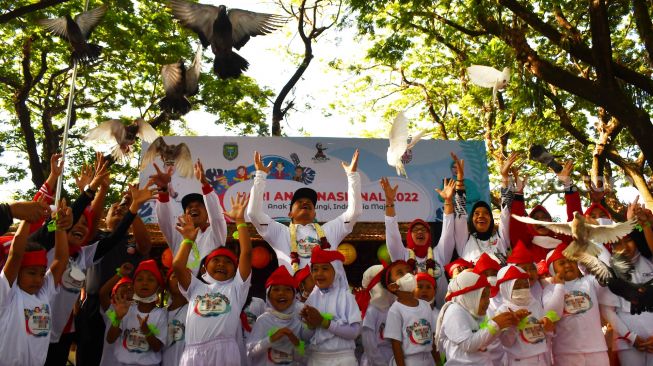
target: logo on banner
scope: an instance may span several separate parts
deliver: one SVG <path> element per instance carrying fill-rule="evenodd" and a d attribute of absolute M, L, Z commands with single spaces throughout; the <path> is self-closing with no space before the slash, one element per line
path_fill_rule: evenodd
<path fill-rule="evenodd" d="M 324 152 L 324 151 L 328 149 L 329 148 L 324 147 L 322 143 L 318 142 L 315 146 L 317 151 L 313 158 L 311 159 L 315 162 L 325 162 L 329 160 L 329 159 Z"/>
<path fill-rule="evenodd" d="M 235 159 L 238 155 L 238 147 L 237 143 L 233 142 L 223 143 L 223 155 L 227 160 L 231 161 Z"/>
<path fill-rule="evenodd" d="M 430 323 L 426 319 L 421 319 L 415 322 L 411 325 L 406 328 L 406 333 L 410 340 L 413 344 L 422 345 L 426 345 L 431 344 L 432 335 Z"/>
<path fill-rule="evenodd" d="M 195 300 L 195 305 L 194 312 L 199 315 L 203 317 L 214 317 L 229 312 L 231 308 L 229 299 L 224 295 L 218 292 L 219 293 L 206 293 L 205 295 L 201 296 L 198 295 Z"/>
<path fill-rule="evenodd" d="M 24 309 L 25 318 L 26 326 L 26 330 L 28 334 L 36 337 L 43 337 L 48 335 L 50 330 L 50 323 L 49 304 L 44 304 L 40 307 L 37 306 L 33 309 Z"/>
<path fill-rule="evenodd" d="M 573 315 L 583 313 L 592 308 L 592 302 L 590 297 L 587 293 L 580 291 L 573 291 L 565 294 L 564 303 L 564 312 L 567 314 L 571 314 Z"/>

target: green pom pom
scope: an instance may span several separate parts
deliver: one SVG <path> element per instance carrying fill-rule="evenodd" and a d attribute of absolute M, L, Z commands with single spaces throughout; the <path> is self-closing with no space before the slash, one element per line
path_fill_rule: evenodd
<path fill-rule="evenodd" d="M 518 327 L 519 330 L 525 330 L 528 324 L 528 317 L 525 317 L 521 319 L 517 327 Z"/>
<path fill-rule="evenodd" d="M 298 345 L 296 346 L 297 350 L 297 352 L 300 356 L 304 356 L 305 352 L 305 342 L 301 340 L 300 340 Z"/>
<path fill-rule="evenodd" d="M 278 327 L 274 327 L 270 329 L 267 334 L 269 339 L 270 338 L 280 329 Z"/>
<path fill-rule="evenodd" d="M 333 314 L 327 313 L 321 313 L 322 317 L 325 319 L 330 321 L 333 320 L 334 317 Z"/>
<path fill-rule="evenodd" d="M 485 329 L 492 335 L 496 334 L 497 332 L 497 330 L 495 326 L 490 324 L 489 321 L 490 320 L 486 317 L 480 324 L 480 329 Z"/>
<path fill-rule="evenodd" d="M 556 322 L 560 320 L 560 318 L 558 314 L 555 311 L 551 310 L 546 312 L 545 317 L 555 323 Z"/>
<path fill-rule="evenodd" d="M 160 334 L 160 332 L 158 328 L 153 324 L 147 324 L 148 330 L 149 328 L 150 333 L 156 336 Z"/>

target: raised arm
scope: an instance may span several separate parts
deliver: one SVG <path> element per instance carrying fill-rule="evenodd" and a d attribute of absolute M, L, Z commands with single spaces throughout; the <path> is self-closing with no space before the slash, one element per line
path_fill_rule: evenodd
<path fill-rule="evenodd" d="M 344 221 L 349 231 L 353 230 L 355 224 L 362 213 L 362 205 L 360 174 L 357 171 L 359 152 L 357 148 L 354 153 L 350 165 L 343 162 L 341 163 L 347 176 L 348 184 L 348 206 L 346 211 L 342 215 Z"/>
<path fill-rule="evenodd" d="M 249 199 L 246 193 L 241 194 L 239 193 L 237 198 L 235 201 L 231 196 L 231 208 L 229 212 L 225 212 L 225 215 L 236 222 L 240 247 L 240 254 L 238 266 L 238 270 L 242 280 L 246 281 L 249 277 L 251 273 L 251 262 L 252 252 L 251 241 L 248 228 L 244 218 Z"/>
<path fill-rule="evenodd" d="M 27 245 L 27 241 L 29 233 L 29 223 L 26 221 L 21 221 L 13 239 L 11 245 L 6 263 L 2 270 L 10 286 L 13 285 L 17 277 L 25 250 Z"/>
<path fill-rule="evenodd" d="M 58 285 L 61 281 L 62 276 L 68 264 L 69 258 L 69 251 L 68 246 L 67 231 L 72 225 L 72 210 L 68 207 L 67 207 L 65 199 L 63 198 L 55 215 L 56 219 L 54 258 L 50 266 L 50 270 L 53 276 L 54 283 Z"/>
<path fill-rule="evenodd" d="M 180 286 L 186 291 L 190 285 L 192 273 L 187 270 L 187 265 L 189 254 L 194 244 L 200 229 L 195 227 L 189 214 L 184 214 L 179 217 L 176 229 L 184 239 L 179 245 L 179 248 L 173 260 L 172 267 Z"/>
<path fill-rule="evenodd" d="M 454 164 L 456 168 L 456 175 L 455 194 L 453 198 L 455 218 L 454 227 L 454 233 L 456 250 L 459 255 L 463 252 L 469 236 L 469 231 L 467 225 L 467 221 L 468 215 L 466 209 L 467 202 L 464 181 L 464 160 L 458 158 L 456 154 L 452 152 L 451 156 L 454 161 Z"/>
<path fill-rule="evenodd" d="M 580 197 L 577 187 L 574 186 L 572 176 L 574 165 L 573 161 L 569 160 L 564 165 L 562 170 L 556 174 L 561 184 L 563 185 L 565 193 L 566 208 L 568 221 L 572 221 L 574 217 L 574 212 L 582 212 Z"/>
<path fill-rule="evenodd" d="M 452 258 L 455 245 L 455 227 L 454 210 L 453 197 L 455 193 L 455 186 L 456 182 L 452 179 L 445 179 L 443 189 L 441 190 L 437 188 L 435 189 L 442 199 L 444 203 L 443 216 L 443 222 L 441 234 L 438 242 L 435 248 L 435 258 L 438 263 L 442 265 L 449 263 Z"/>
<path fill-rule="evenodd" d="M 157 185 L 158 199 L 155 210 L 159 227 L 172 251 L 175 254 L 182 239 L 182 238 L 175 229 L 174 214 L 168 191 L 168 186 L 171 181 L 171 176 L 173 167 L 167 167 L 165 171 L 161 170 L 155 162 L 154 166 L 157 173 L 149 177 Z"/>
<path fill-rule="evenodd" d="M 132 272 L 134 268 L 132 264 L 128 262 L 123 263 L 114 276 L 113 276 L 103 284 L 99 291 L 99 295 L 100 305 L 105 312 L 111 304 L 111 293 L 114 287 L 122 277 L 129 276 Z"/>
<path fill-rule="evenodd" d="M 408 251 L 404 246 L 399 228 L 398 221 L 395 214 L 395 197 L 398 186 L 396 184 L 393 188 L 386 177 L 380 179 L 380 184 L 384 192 L 386 202 L 385 213 L 385 226 L 386 244 L 391 261 L 402 260 L 408 260 Z"/>
<path fill-rule="evenodd" d="M 208 215 L 208 219 L 213 237 L 213 242 L 218 244 L 216 246 L 225 246 L 227 235 L 227 225 L 222 207 L 216 194 L 206 178 L 203 166 L 200 160 L 198 159 L 194 167 L 195 171 L 195 176 L 201 184 L 204 202 Z"/>

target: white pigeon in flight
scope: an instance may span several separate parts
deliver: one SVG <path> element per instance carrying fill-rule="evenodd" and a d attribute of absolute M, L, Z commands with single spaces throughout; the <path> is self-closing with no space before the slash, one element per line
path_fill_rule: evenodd
<path fill-rule="evenodd" d="M 510 79 L 510 68 L 507 67 L 500 71 L 492 67 L 480 65 L 473 65 L 467 68 L 467 72 L 472 83 L 478 86 L 493 89 L 493 100 L 496 100 L 497 91 L 505 89 Z"/>
<path fill-rule="evenodd" d="M 407 177 L 407 175 L 402 161 L 402 157 L 406 151 L 415 146 L 415 145 L 427 131 L 421 131 L 408 142 L 409 135 L 408 126 L 408 121 L 403 112 L 400 112 L 393 122 L 389 136 L 389 146 L 387 152 L 387 161 L 389 165 L 395 167 L 398 175 Z"/>

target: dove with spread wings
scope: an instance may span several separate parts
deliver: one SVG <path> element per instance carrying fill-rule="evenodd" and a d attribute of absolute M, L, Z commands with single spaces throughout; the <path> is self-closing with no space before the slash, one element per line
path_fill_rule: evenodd
<path fill-rule="evenodd" d="M 272 14 L 258 13 L 245 10 L 232 8 L 228 10 L 224 5 L 215 6 L 189 2 L 184 0 L 169 0 L 168 5 L 172 10 L 174 17 L 178 19 L 184 27 L 188 28 L 198 34 L 203 47 L 210 46 L 215 56 L 214 63 L 214 71 L 221 79 L 238 78 L 249 66 L 249 62 L 232 50 L 239 50 L 248 42 L 251 37 L 268 34 L 280 27 L 286 21 L 283 17 Z"/>
<path fill-rule="evenodd" d="M 183 115 L 189 112 L 191 108 L 191 104 L 187 98 L 188 97 L 195 95 L 199 92 L 199 80 L 201 68 L 202 47 L 198 46 L 193 62 L 187 70 L 182 59 L 181 61 L 172 64 L 164 65 L 161 70 L 161 75 L 166 96 L 159 101 L 159 107 L 164 111 L 170 113 L 176 113 Z"/>
<path fill-rule="evenodd" d="M 68 41 L 73 49 L 71 58 L 75 61 L 81 63 L 88 63 L 97 59 L 102 51 L 102 47 L 98 45 L 87 42 L 93 29 L 98 25 L 108 9 L 106 5 L 94 9 L 80 13 L 73 19 L 69 14 L 59 18 L 38 20 L 37 23 L 42 26 L 53 34 L 65 39 Z"/>
<path fill-rule="evenodd" d="M 158 137 L 158 134 L 151 125 L 144 120 L 139 118 L 129 125 L 125 125 L 121 120 L 115 119 L 108 120 L 102 123 L 90 131 L 85 138 L 86 141 L 111 142 L 116 142 L 112 149 L 111 156 L 117 161 L 124 161 L 131 154 L 132 150 L 131 146 L 136 142 L 137 138 L 147 142 L 151 142 Z"/>
<path fill-rule="evenodd" d="M 506 88 L 510 78 L 510 69 L 507 67 L 500 71 L 492 67 L 480 65 L 473 65 L 467 68 L 467 72 L 472 83 L 478 86 L 493 89 L 493 101 L 496 100 L 497 92 Z"/>
<path fill-rule="evenodd" d="M 427 131 L 421 131 L 416 135 L 410 139 L 408 143 L 409 134 L 408 127 L 408 121 L 403 112 L 400 112 L 393 122 L 389 135 L 389 146 L 387 152 L 387 161 L 389 165 L 395 167 L 398 175 L 405 177 L 407 177 L 407 174 L 404 165 L 402 161 L 402 157 L 406 151 L 412 148 L 422 137 Z"/>
<path fill-rule="evenodd" d="M 148 148 L 143 157 L 141 165 L 141 170 L 143 170 L 153 162 L 158 155 L 166 166 L 173 166 L 180 177 L 190 178 L 193 174 L 193 163 L 190 150 L 185 143 L 175 144 L 167 144 L 162 137 L 158 137 Z"/>

